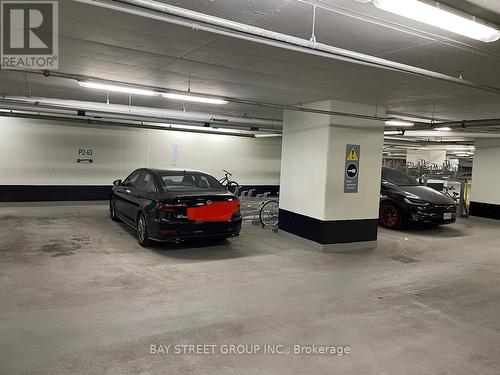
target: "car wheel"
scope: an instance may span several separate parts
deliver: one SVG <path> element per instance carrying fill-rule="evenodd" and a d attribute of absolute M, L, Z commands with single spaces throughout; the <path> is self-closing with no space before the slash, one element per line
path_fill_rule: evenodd
<path fill-rule="evenodd" d="M 111 220 L 115 221 L 116 222 L 120 222 L 121 220 L 117 217 L 116 212 L 115 203 L 112 201 L 110 201 L 110 216 Z"/>
<path fill-rule="evenodd" d="M 141 246 L 145 247 L 150 246 L 151 242 L 149 238 L 149 236 L 147 228 L 147 223 L 144 215 L 141 213 L 138 218 L 137 225 L 137 234 L 138 242 Z"/>
<path fill-rule="evenodd" d="M 394 204 L 390 202 L 382 203 L 379 214 L 379 221 L 382 226 L 389 229 L 396 229 L 400 228 L 403 221 L 402 215 L 400 209 Z"/>

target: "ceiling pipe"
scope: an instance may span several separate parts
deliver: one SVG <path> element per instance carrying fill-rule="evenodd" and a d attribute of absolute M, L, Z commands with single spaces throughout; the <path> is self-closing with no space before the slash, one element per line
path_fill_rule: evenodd
<path fill-rule="evenodd" d="M 443 81 L 500 95 L 500 88 L 465 80 L 437 72 L 381 58 L 348 50 L 285 34 L 272 31 L 177 7 L 154 0 L 75 0 L 79 2 L 115 10 L 179 25 L 199 30 L 282 48 L 352 63 L 391 70 Z"/>
<path fill-rule="evenodd" d="M 412 122 L 412 120 L 420 119 L 421 121 L 419 122 L 425 123 L 440 122 L 438 123 L 450 121 L 450 119 L 441 118 L 437 117 L 421 115 L 416 116 L 416 115 L 401 112 L 393 111 L 387 111 L 386 114 L 387 116 L 395 118 L 398 118 Z"/>
<path fill-rule="evenodd" d="M 137 88 L 150 90 L 162 93 L 174 93 L 186 95 L 186 94 L 197 95 L 209 98 L 220 99 L 234 103 L 285 110 L 295 111 L 334 116 L 346 117 L 372 120 L 383 121 L 390 119 L 385 117 L 358 114 L 334 111 L 315 109 L 302 106 L 294 106 L 248 100 L 225 96 L 213 95 L 191 91 L 189 93 L 185 91 L 161 88 L 163 87 L 144 85 L 138 85 L 94 77 L 85 75 L 64 73 L 64 72 L 53 71 L 47 72 L 27 69 L 22 71 L 31 74 L 43 75 L 47 77 L 52 77 L 82 81 L 88 80 L 103 83 L 115 85 L 125 85 L 132 88 Z M 17 71 L 19 70 L 6 69 L 4 70 Z"/>
<path fill-rule="evenodd" d="M 32 97 L 2 96 L 0 100 L 0 106 L 5 109 L 10 109 L 52 112 L 85 111 L 87 115 L 95 117 L 119 118 L 123 120 L 130 119 L 140 121 L 154 121 L 162 123 L 169 123 L 173 122 L 186 125 L 200 125 L 205 126 L 209 123 L 211 127 L 243 128 L 258 128 L 262 131 L 282 132 L 283 122 L 279 120 L 229 116 L 194 112 L 185 112 L 156 108 L 111 104 L 71 100 Z M 466 131 L 470 128 L 486 128 L 494 126 L 500 126 L 500 119 L 479 119 L 477 120 L 453 121 L 434 123 L 416 122 L 414 127 L 407 129 L 403 129 L 409 136 L 413 131 L 426 130 L 447 126 L 456 131 Z M 336 115 L 340 116 L 357 117 L 361 116 L 381 121 L 385 119 L 368 116 L 341 113 Z M 500 129 L 493 129 L 491 133 L 499 133 Z"/>
<path fill-rule="evenodd" d="M 80 108 L 69 108 L 65 106 L 60 106 L 40 105 L 36 103 L 27 103 L 19 101 L 5 100 L 0 100 L 0 109 L 5 110 L 0 112 L 0 116 L 7 117 L 17 117 L 45 119 L 66 120 L 74 120 L 80 122 L 92 124 L 104 124 L 129 127 L 162 130 L 170 130 L 210 134 L 236 135 L 243 136 L 255 136 L 255 134 L 236 134 L 220 130 L 215 133 L 209 131 L 209 129 L 235 129 L 234 125 L 228 124 L 219 125 L 207 128 L 206 123 L 186 120 L 159 118 L 155 118 L 144 116 L 119 114 L 114 112 L 110 113 L 90 111 L 84 111 L 83 114 L 77 115 Z M 384 136 L 385 144 L 403 144 L 416 146 L 429 145 L 468 145 L 474 143 L 469 141 L 444 141 L 416 140 L 406 139 L 395 136 Z M 277 134 L 281 134 L 281 129 L 277 128 L 270 129 L 262 128 L 255 130 L 255 126 L 247 126 L 246 129 L 240 125 L 236 127 L 236 130 L 247 131 L 258 131 L 263 134 L 270 133 Z M 191 125 L 200 129 L 187 129 L 171 128 L 172 125 Z"/>
<path fill-rule="evenodd" d="M 9 112 L 0 112 L 0 117 L 8 117 L 23 118 L 40 119 L 60 121 L 70 121 L 88 124 L 106 125 L 111 126 L 132 128 L 156 130 L 167 131 L 186 132 L 191 133 L 204 134 L 221 135 L 241 137 L 252 138 L 256 138 L 255 134 L 247 133 L 235 133 L 224 131 L 210 132 L 205 130 L 205 132 L 201 126 L 199 130 L 195 129 L 185 129 L 174 127 L 176 124 L 164 126 L 149 124 L 147 123 L 135 122 L 114 121 L 111 119 L 97 119 L 84 116 L 47 114 L 42 113 L 36 114 Z"/>
<path fill-rule="evenodd" d="M 124 105 L 70 100 L 36 97 L 4 96 L 0 98 L 0 104 L 4 108 L 8 109 L 17 106 L 21 106 L 27 109 L 31 108 L 37 111 L 84 111 L 88 116 L 101 117 L 128 118 L 141 119 L 149 121 L 153 120 L 161 122 L 182 122 L 188 124 L 199 124 L 204 125 L 208 124 L 214 127 L 223 127 L 227 126 L 266 129 L 272 131 L 281 131 L 282 127 L 282 121 L 276 120 L 230 116 L 206 113 L 194 112 L 187 112 L 164 109 Z"/>
<path fill-rule="evenodd" d="M 156 108 L 111 104 L 61 99 L 32 97 L 2 96 L 0 100 L 0 108 L 42 112 L 54 112 L 63 113 L 85 111 L 86 115 L 96 117 L 105 117 L 125 120 L 129 119 L 139 121 L 154 121 L 162 123 L 169 123 L 173 122 L 186 125 L 198 125 L 205 126 L 209 123 L 211 127 L 243 128 L 257 128 L 261 131 L 282 132 L 283 122 L 279 120 L 218 115 L 196 112 L 185 112 Z M 409 135 L 414 131 L 431 130 L 437 127 L 450 127 L 455 131 L 466 131 L 470 128 L 486 128 L 494 126 L 500 126 L 500 119 L 480 119 L 476 120 L 452 121 L 435 123 L 415 122 L 415 127 L 402 129 Z M 492 133 L 498 134 L 500 129 L 492 129 Z M 338 115 L 351 117 L 350 114 L 338 114 Z M 364 116 L 372 119 L 376 119 L 369 116 Z M 385 128 L 398 128 L 388 126 Z M 354 116 L 363 116 L 354 114 Z"/>
<path fill-rule="evenodd" d="M 399 145 L 412 146 L 419 147 L 429 145 L 436 146 L 457 145 L 470 146 L 474 145 L 474 141 L 438 141 L 422 140 L 418 140 L 400 139 L 396 137 L 392 137 L 384 137 L 384 145 L 388 145 L 390 146 L 395 145 Z"/>
<path fill-rule="evenodd" d="M 495 118 L 491 119 L 481 119 L 473 120 L 455 121 L 451 121 L 443 122 L 438 124 L 439 127 L 443 127 L 445 126 L 450 127 L 454 129 L 463 129 L 479 127 L 500 127 L 500 118 Z"/>

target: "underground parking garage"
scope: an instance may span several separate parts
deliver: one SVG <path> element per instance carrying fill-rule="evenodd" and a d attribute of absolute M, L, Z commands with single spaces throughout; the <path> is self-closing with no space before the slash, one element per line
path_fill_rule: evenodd
<path fill-rule="evenodd" d="M 25 1 L 1 1 L 0 151 L 0 374 L 398 374 L 498 374 L 500 370 L 500 275 L 500 199 L 499 184 L 500 128 L 498 56 L 500 49 L 500 6 L 490 1 L 362 0 L 182 1 L 104 0 Z"/>

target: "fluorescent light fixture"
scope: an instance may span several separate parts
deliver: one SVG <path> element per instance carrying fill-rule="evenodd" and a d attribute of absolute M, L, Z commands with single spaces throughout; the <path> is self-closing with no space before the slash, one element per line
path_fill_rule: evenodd
<path fill-rule="evenodd" d="M 433 129 L 437 131 L 441 131 L 448 132 L 453 130 L 449 127 L 437 127 L 439 128 L 435 128 Z"/>
<path fill-rule="evenodd" d="M 398 120 L 389 120 L 384 123 L 388 126 L 406 127 L 410 127 L 414 126 L 414 123 L 406 121 Z"/>
<path fill-rule="evenodd" d="M 160 93 L 150 90 L 136 88 L 125 86 L 103 83 L 88 81 L 79 81 L 79 85 L 86 88 L 89 88 L 114 92 L 118 92 L 122 93 L 140 95 L 151 96 L 155 96 Z"/>
<path fill-rule="evenodd" d="M 268 134 L 255 134 L 253 135 L 257 138 L 267 138 L 278 137 L 282 137 L 282 134 L 272 133 Z"/>
<path fill-rule="evenodd" d="M 161 96 L 168 99 L 196 102 L 210 104 L 215 104 L 219 105 L 229 103 L 223 99 L 205 97 L 187 94 L 167 93 L 162 93 L 151 90 L 119 85 L 111 84 L 89 81 L 79 81 L 79 85 L 83 87 L 114 92 L 118 92 L 122 93 L 139 95 L 152 96 Z"/>
<path fill-rule="evenodd" d="M 196 102 L 210 104 L 216 104 L 218 105 L 227 104 L 228 102 L 224 100 L 215 98 L 202 97 L 194 95 L 185 94 L 167 93 L 161 93 L 161 96 L 168 99 Z"/>
<path fill-rule="evenodd" d="M 404 134 L 400 131 L 384 131 L 384 135 L 402 135 Z"/>
<path fill-rule="evenodd" d="M 443 9 L 438 5 L 433 5 L 417 0 L 373 0 L 373 4 L 380 9 L 443 29 L 460 35 L 484 42 L 493 42 L 500 39 L 500 31 L 483 23 L 478 23 L 471 15 L 470 19 Z"/>

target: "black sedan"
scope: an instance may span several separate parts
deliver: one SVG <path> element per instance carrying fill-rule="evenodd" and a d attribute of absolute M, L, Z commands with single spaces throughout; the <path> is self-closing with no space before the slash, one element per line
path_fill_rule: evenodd
<path fill-rule="evenodd" d="M 137 232 L 138 241 L 141 246 L 148 246 L 152 241 L 169 242 L 180 242 L 190 239 L 223 239 L 239 236 L 242 220 L 240 212 L 240 203 L 237 197 L 228 191 L 213 177 L 205 173 L 194 171 L 180 171 L 149 169 L 138 169 L 124 180 L 115 180 L 110 201 L 110 216 L 113 221 L 123 221 Z"/>
<path fill-rule="evenodd" d="M 382 226 L 391 229 L 396 229 L 408 223 L 420 223 L 440 225 L 452 223 L 456 221 L 457 206 L 453 199 L 436 190 L 418 183 L 415 178 L 409 176 L 394 169 L 384 167 L 382 171 L 382 184 L 380 196 L 380 204 L 379 221 Z"/>

